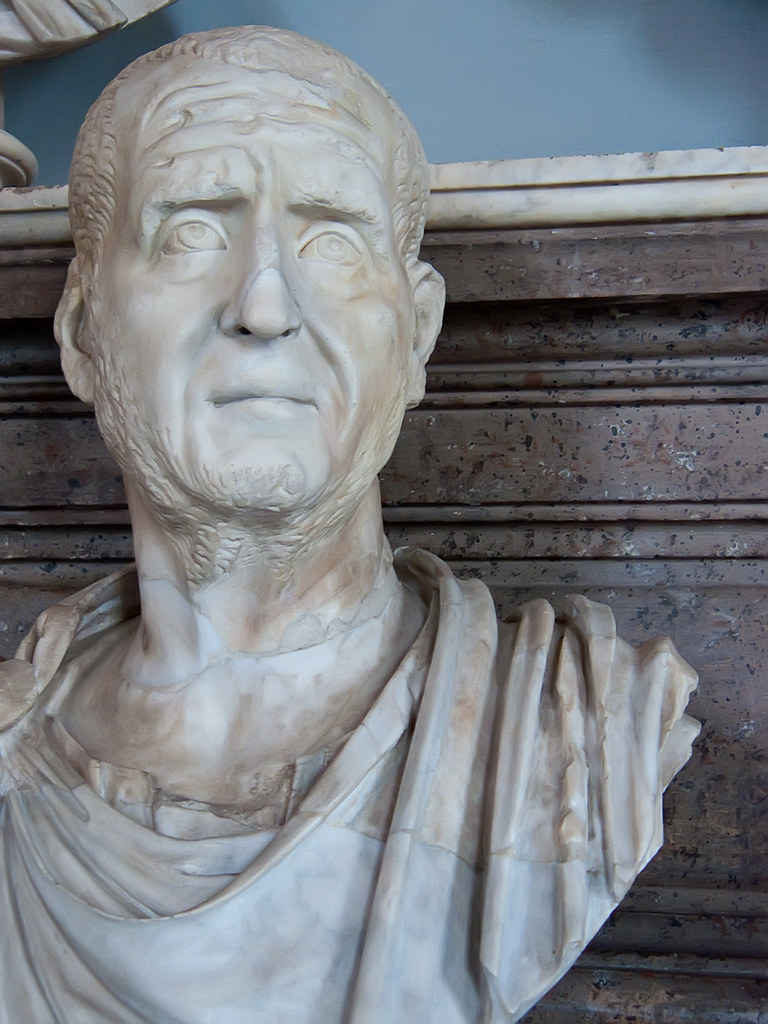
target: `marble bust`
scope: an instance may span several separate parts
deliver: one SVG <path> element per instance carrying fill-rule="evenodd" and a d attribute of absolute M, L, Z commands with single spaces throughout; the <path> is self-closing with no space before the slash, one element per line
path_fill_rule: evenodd
<path fill-rule="evenodd" d="M 93 405 L 101 432 L 125 475 L 137 563 L 46 611 L 0 674 L 0 865 L 0 1018 L 32 1024 L 402 1024 L 515 1022 L 565 972 L 661 844 L 661 792 L 687 758 L 698 727 L 683 712 L 697 677 L 665 639 L 635 649 L 617 638 L 611 610 L 578 597 L 561 620 L 544 600 L 525 604 L 513 621 L 498 622 L 487 587 L 457 580 L 438 558 L 412 549 L 392 554 L 383 534 L 377 475 L 392 451 L 405 409 L 418 403 L 442 316 L 444 283 L 419 254 L 427 189 L 426 162 L 413 129 L 386 93 L 352 62 L 320 44 L 271 28 L 240 28 L 190 35 L 136 61 L 111 84 L 89 112 L 72 160 L 71 207 L 76 253 L 55 323 L 64 371 L 75 394 Z"/>

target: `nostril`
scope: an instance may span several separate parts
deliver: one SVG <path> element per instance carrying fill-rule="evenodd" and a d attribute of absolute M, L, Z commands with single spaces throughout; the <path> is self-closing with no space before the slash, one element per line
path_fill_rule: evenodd
<path fill-rule="evenodd" d="M 290 338 L 295 332 L 295 328 L 289 328 L 281 333 L 280 338 Z"/>
<path fill-rule="evenodd" d="M 241 336 L 249 336 L 251 332 L 247 328 L 243 326 L 238 326 L 236 329 L 236 333 Z"/>

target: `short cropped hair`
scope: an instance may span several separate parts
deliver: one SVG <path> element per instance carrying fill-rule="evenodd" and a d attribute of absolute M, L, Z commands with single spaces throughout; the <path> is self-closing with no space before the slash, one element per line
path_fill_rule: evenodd
<path fill-rule="evenodd" d="M 394 126 L 397 142 L 392 158 L 394 231 L 402 257 L 407 265 L 417 260 L 424 228 L 429 187 L 428 164 L 414 127 L 386 91 L 353 61 L 329 47 L 289 31 L 261 26 L 243 26 L 190 34 L 134 60 L 105 89 L 88 112 L 77 139 L 70 171 L 70 215 L 80 274 L 91 275 L 97 267 L 103 242 L 114 215 L 118 150 L 117 129 L 114 118 L 114 106 L 121 87 L 163 61 L 192 55 L 204 62 L 234 66 L 255 72 L 280 71 L 321 90 L 343 83 L 358 85 L 360 81 L 382 101 L 380 105 Z"/>

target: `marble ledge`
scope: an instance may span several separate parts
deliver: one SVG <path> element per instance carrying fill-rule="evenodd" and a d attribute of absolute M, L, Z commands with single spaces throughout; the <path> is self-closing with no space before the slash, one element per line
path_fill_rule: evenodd
<path fill-rule="evenodd" d="M 573 225 L 754 216 L 768 214 L 768 145 L 719 149 L 685 150 L 648 153 L 484 161 L 431 165 L 431 192 L 426 229 L 434 231 L 563 227 Z M 0 247 L 64 245 L 71 240 L 67 210 L 67 186 L 0 190 Z"/>
<path fill-rule="evenodd" d="M 768 213 L 768 146 L 587 156 L 522 159 L 432 165 L 428 230 L 496 229 L 597 224 L 762 215 Z"/>

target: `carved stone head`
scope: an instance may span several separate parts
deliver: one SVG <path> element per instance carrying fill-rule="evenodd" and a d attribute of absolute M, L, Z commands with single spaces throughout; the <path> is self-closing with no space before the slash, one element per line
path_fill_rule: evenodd
<path fill-rule="evenodd" d="M 438 273 L 418 259 L 428 187 L 426 162 L 414 130 L 384 90 L 356 65 L 335 51 L 289 32 L 249 27 L 189 35 L 135 61 L 110 84 L 86 117 L 73 158 L 70 198 L 76 253 L 56 323 L 65 374 L 76 394 L 95 405 L 98 422 L 127 479 L 160 510 L 191 503 L 220 517 L 249 511 L 297 515 L 322 504 L 330 514 L 359 500 L 391 453 L 405 410 L 423 396 L 425 364 L 439 328 L 445 291 Z"/>

